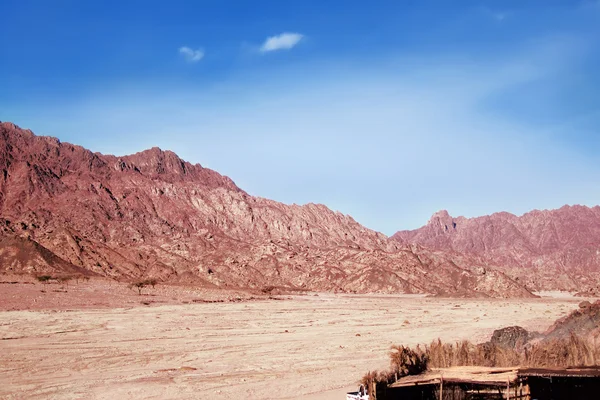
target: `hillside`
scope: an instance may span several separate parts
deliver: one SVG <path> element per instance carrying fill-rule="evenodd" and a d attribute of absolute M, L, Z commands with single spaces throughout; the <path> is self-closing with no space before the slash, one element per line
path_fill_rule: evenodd
<path fill-rule="evenodd" d="M 3 269 L 15 273 L 39 274 L 50 269 L 81 268 L 94 274 L 122 280 L 150 277 L 175 283 L 223 287 L 243 287 L 260 288 L 275 286 L 301 290 L 397 293 L 423 293 L 454 296 L 532 296 L 523 286 L 497 269 L 461 251 L 424 247 L 408 241 L 401 243 L 360 225 L 350 217 L 317 204 L 289 205 L 250 195 L 236 186 L 232 180 L 198 164 L 192 165 L 171 152 L 155 148 L 132 155 L 120 157 L 99 154 L 51 137 L 38 136 L 7 122 L 0 124 L 0 216 L 4 222 L 1 245 L 26 238 L 28 245 L 52 254 L 56 262 L 30 264 L 15 261 L 15 252 L 3 250 Z"/>
<path fill-rule="evenodd" d="M 556 210 L 532 211 L 521 216 L 503 212 L 475 218 L 453 217 L 446 211 L 441 211 L 433 215 L 426 225 L 416 230 L 396 232 L 391 238 L 400 244 L 415 243 L 443 252 L 453 251 L 472 258 L 481 264 L 491 266 L 504 272 L 531 290 L 560 290 L 583 291 L 597 293 L 600 274 L 600 207 L 566 206 Z"/>

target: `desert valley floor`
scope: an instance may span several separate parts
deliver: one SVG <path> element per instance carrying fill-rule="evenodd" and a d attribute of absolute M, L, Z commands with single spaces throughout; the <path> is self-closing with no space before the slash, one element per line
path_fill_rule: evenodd
<path fill-rule="evenodd" d="M 345 391 L 354 388 L 364 372 L 387 367 L 389 347 L 393 344 L 427 343 L 436 338 L 449 341 L 467 339 L 477 342 L 487 340 L 494 329 L 517 324 L 531 330 L 544 331 L 555 320 L 576 308 L 580 299 L 554 296 L 537 299 L 441 299 L 402 295 L 358 295 L 315 293 L 301 295 L 251 298 L 248 294 L 231 292 L 227 294 L 159 286 L 140 295 L 129 290 L 123 284 L 89 283 L 72 284 L 62 292 L 59 285 L 25 284 L 1 284 L 0 290 L 0 398 L 13 399 L 125 399 L 129 398 L 174 399 L 208 398 L 215 399 L 343 399 Z"/>

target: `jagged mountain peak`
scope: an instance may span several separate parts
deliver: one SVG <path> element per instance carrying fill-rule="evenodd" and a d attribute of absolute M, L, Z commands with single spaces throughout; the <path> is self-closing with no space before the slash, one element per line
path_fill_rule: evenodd
<path fill-rule="evenodd" d="M 1 123 L 0 128 L 0 166 L 4 178 L 0 180 L 0 216 L 5 222 L 0 234 L 8 238 L 25 236 L 69 265 L 100 275 L 120 279 L 151 277 L 174 282 L 225 287 L 250 287 L 279 286 L 298 289 L 363 292 L 399 292 L 440 294 L 452 296 L 530 296 L 530 291 L 507 274 L 456 246 L 454 238 L 462 238 L 463 225 L 469 226 L 471 220 L 451 217 L 445 210 L 435 214 L 427 228 L 427 235 L 406 231 L 398 241 L 358 224 L 351 216 L 336 212 L 321 204 L 289 205 L 247 194 L 230 179 L 198 164 L 186 162 L 172 152 L 154 148 L 127 156 L 104 155 L 55 139 L 36 136 L 10 123 Z M 490 248 L 490 243 L 475 240 L 470 246 Z M 462 225 L 459 233 L 448 235 L 458 221 Z M 420 241 L 428 235 L 440 242 Z M 523 242 L 523 249 L 535 248 L 530 242 Z M 444 244 L 449 250 L 439 250 Z"/>
<path fill-rule="evenodd" d="M 600 206 L 588 207 L 580 205 L 566 206 L 553 210 L 533 210 L 520 216 L 505 212 L 472 218 L 453 218 L 447 213 L 442 211 L 435 214 L 425 226 L 411 231 L 399 231 L 391 237 L 401 244 L 411 244 L 416 243 L 438 251 L 455 252 L 476 258 L 489 265 L 496 265 L 531 288 L 537 289 L 590 290 L 598 290 L 595 286 L 600 279 Z"/>

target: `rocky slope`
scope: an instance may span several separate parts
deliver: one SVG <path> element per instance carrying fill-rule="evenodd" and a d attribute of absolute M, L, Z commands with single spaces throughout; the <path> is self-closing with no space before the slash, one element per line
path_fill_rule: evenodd
<path fill-rule="evenodd" d="M 0 217 L 3 223 L 0 244 L 0 273 L 67 273 L 84 270 L 88 273 L 124 280 L 131 280 L 149 277 L 177 283 L 224 287 L 246 287 L 263 288 L 269 286 L 328 291 L 429 293 L 457 296 L 531 296 L 522 285 L 492 267 L 482 267 L 477 260 L 460 253 L 434 250 L 390 240 L 384 235 L 363 227 L 350 217 L 330 210 L 322 205 L 288 205 L 248 195 L 230 179 L 200 165 L 187 163 L 171 152 L 155 148 L 129 156 L 118 157 L 96 153 L 51 137 L 37 136 L 10 123 L 0 123 Z M 23 256 L 24 252 L 31 252 L 31 260 Z"/>
<path fill-rule="evenodd" d="M 556 210 L 534 211 L 518 216 L 504 212 L 476 218 L 451 217 L 446 210 L 435 213 L 426 225 L 416 230 L 398 232 L 391 237 L 400 244 L 415 243 L 440 251 L 453 251 L 473 258 L 479 264 L 492 267 L 505 273 L 531 290 L 562 290 L 581 291 L 598 293 L 600 278 L 600 207 L 565 206 Z"/>

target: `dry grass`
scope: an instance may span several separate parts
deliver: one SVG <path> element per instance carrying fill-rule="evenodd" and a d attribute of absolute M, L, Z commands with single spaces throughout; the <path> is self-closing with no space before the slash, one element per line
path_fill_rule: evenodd
<path fill-rule="evenodd" d="M 585 339 L 572 333 L 568 338 L 555 339 L 542 342 L 524 350 L 524 365 L 535 367 L 559 367 L 588 366 L 597 365 L 597 360 L 600 360 L 600 349 L 596 344 L 595 339 Z"/>
<path fill-rule="evenodd" d="M 425 347 L 425 355 L 428 367 L 437 368 L 446 368 L 456 366 L 476 366 L 497 367 L 520 365 L 521 361 L 519 352 L 515 349 L 505 348 L 489 342 L 481 344 L 475 345 L 468 341 L 458 342 L 454 344 L 444 343 L 438 340 Z"/>

